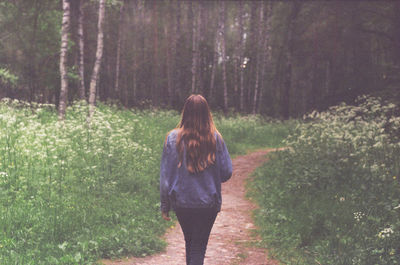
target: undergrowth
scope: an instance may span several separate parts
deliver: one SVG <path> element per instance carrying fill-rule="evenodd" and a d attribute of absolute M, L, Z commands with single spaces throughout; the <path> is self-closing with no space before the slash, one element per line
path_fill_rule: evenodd
<path fill-rule="evenodd" d="M 132 256 L 145 256 L 161 250 L 166 246 L 160 238 L 168 224 L 161 219 L 159 209 L 159 163 L 164 139 L 167 132 L 175 127 L 179 120 L 179 114 L 173 111 L 149 110 L 123 110 L 116 107 L 99 104 L 89 126 L 86 121 L 88 109 L 87 103 L 79 102 L 68 107 L 65 122 L 58 122 L 55 106 L 15 101 L 4 99 L 0 105 L 0 264 L 93 264 L 101 258 Z M 274 138 L 274 145 L 279 145 L 279 139 L 283 139 L 288 133 L 290 126 L 282 123 L 269 124 L 258 117 L 239 117 L 226 119 L 217 115 L 216 122 L 232 154 L 243 153 L 249 148 L 268 146 Z"/>
<path fill-rule="evenodd" d="M 393 104 L 386 103 L 376 98 L 359 97 L 357 107 L 342 104 L 320 113 L 314 112 L 307 116 L 286 141 L 286 150 L 271 154 L 271 160 L 257 171 L 255 178 L 251 185 L 251 194 L 261 207 L 256 213 L 256 220 L 265 245 L 272 249 L 271 252 L 285 264 L 297 264 L 301 265 L 322 264 L 347 265 L 400 264 L 400 125 L 399 108 Z"/>

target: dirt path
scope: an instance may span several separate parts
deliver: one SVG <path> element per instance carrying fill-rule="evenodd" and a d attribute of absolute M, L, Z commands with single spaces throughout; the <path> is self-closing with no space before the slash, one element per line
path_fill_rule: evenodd
<path fill-rule="evenodd" d="M 222 185 L 222 199 L 223 197 L 222 210 L 218 215 L 210 235 L 204 265 L 237 265 L 241 264 L 252 265 L 278 265 L 278 262 L 267 258 L 267 254 L 265 249 L 255 247 L 253 243 L 258 240 L 251 236 L 251 232 L 255 227 L 251 217 L 251 212 L 256 206 L 245 198 L 245 180 L 265 159 L 266 154 L 274 149 L 253 152 L 247 155 L 237 157 L 233 161 L 233 166 L 234 170 L 232 179 Z M 183 235 L 180 227 L 178 223 L 166 233 L 165 239 L 168 243 L 166 251 L 159 254 L 143 258 L 134 258 L 110 261 L 102 261 L 106 265 L 129 265 L 133 264 L 150 265 L 181 265 L 185 264 L 185 251 Z"/>

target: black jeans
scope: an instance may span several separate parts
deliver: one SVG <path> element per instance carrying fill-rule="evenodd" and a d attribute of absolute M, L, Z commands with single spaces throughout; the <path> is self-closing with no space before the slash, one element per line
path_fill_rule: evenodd
<path fill-rule="evenodd" d="M 210 233 L 218 212 L 216 209 L 200 208 L 180 208 L 175 210 L 175 212 L 182 229 L 184 236 L 185 240 L 186 252 L 186 265 L 203 265 L 205 254 Z"/>

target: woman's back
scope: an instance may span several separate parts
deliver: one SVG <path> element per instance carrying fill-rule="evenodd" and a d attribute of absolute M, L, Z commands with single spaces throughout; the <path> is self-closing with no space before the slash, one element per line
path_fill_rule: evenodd
<path fill-rule="evenodd" d="M 182 117 L 177 129 L 173 130 L 167 135 L 164 145 L 160 169 L 160 186 L 161 208 L 163 218 L 169 220 L 169 212 L 171 207 L 175 212 L 185 237 L 186 265 L 203 265 L 204 258 L 209 235 L 218 213 L 221 209 L 221 183 L 226 181 L 232 176 L 232 163 L 227 149 L 222 137 L 214 126 L 213 119 L 206 100 L 200 95 L 192 95 L 186 100 L 182 114 Z"/>
<path fill-rule="evenodd" d="M 179 152 L 176 147 L 176 143 L 179 132 L 178 128 L 169 133 L 164 147 L 163 160 L 161 164 L 161 175 L 168 176 L 168 179 L 163 179 L 163 183 L 166 194 L 169 199 L 169 204 L 164 199 L 165 206 L 169 205 L 173 208 L 215 208 L 219 211 L 222 203 L 221 192 L 221 182 L 227 181 L 230 177 L 232 173 L 232 166 L 228 151 L 224 142 L 219 134 L 215 133 L 216 150 L 215 155 L 215 162 L 199 172 L 192 173 L 188 171 L 186 161 L 186 155 L 183 155 L 183 160 L 180 167 L 178 167 L 179 161 Z M 184 147 L 183 153 L 186 154 L 186 148 Z M 165 210 L 169 207 L 163 207 Z"/>

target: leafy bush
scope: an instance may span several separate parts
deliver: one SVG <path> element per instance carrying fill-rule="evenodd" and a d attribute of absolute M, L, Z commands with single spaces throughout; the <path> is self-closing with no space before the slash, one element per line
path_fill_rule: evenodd
<path fill-rule="evenodd" d="M 15 75 L 11 73 L 10 72 L 8 69 L 4 68 L 0 68 L 0 84 L 3 85 L 8 85 L 15 86 L 18 80 L 18 76 Z"/>
<path fill-rule="evenodd" d="M 400 264 L 400 258 L 400 144 L 400 124 L 399 109 L 393 104 L 382 103 L 378 98 L 359 97 L 357 106 L 350 106 L 343 104 L 333 107 L 322 113 L 314 112 L 304 118 L 304 121 L 286 141 L 287 149 L 271 155 L 271 160 L 258 170 L 251 189 L 261 208 L 256 214 L 261 233 L 266 244 L 274 249 L 274 253 L 286 264 Z"/>
<path fill-rule="evenodd" d="M 86 122 L 88 107 L 85 102 L 78 102 L 67 108 L 66 121 L 58 122 L 54 105 L 30 103 L 13 100 L 3 99 L 0 106 L 0 264 L 92 264 L 101 257 L 118 257 L 130 255 L 143 256 L 162 250 L 165 245 L 160 238 L 168 224 L 160 218 L 158 185 L 159 175 L 159 163 L 164 139 L 167 132 L 176 126 L 179 120 L 179 114 L 173 111 L 135 110 L 124 110 L 100 104 L 97 108 L 89 127 Z M 256 125 L 259 132 L 268 132 L 256 121 L 226 121 L 221 117 L 219 124 L 222 131 L 226 132 L 226 141 L 233 154 L 246 149 L 240 142 L 252 142 L 247 137 L 255 137 L 259 142 L 263 135 L 237 133 L 238 128 L 248 128 L 250 133 Z"/>

